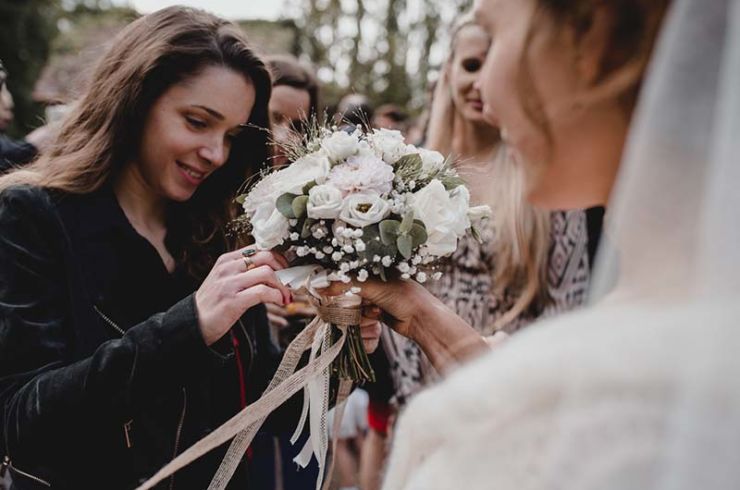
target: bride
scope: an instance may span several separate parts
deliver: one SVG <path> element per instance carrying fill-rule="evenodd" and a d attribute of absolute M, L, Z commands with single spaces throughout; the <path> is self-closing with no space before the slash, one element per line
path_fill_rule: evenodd
<path fill-rule="evenodd" d="M 527 169 L 531 183 L 529 199 L 538 206 L 552 209 L 607 204 L 608 246 L 601 253 L 593 307 L 539 324 L 451 375 L 447 381 L 417 397 L 400 420 L 385 486 L 390 489 L 515 488 L 683 489 L 704 488 L 736 488 L 740 481 L 740 357 L 735 353 L 740 341 L 740 226 L 740 168 L 736 159 L 740 148 L 740 0 L 569 0 L 477 0 L 477 18 L 494 40 L 483 71 L 482 90 L 489 118 L 502 128 L 513 156 Z M 410 282 L 364 284 L 362 294 L 388 312 L 395 329 L 416 341 L 439 367 L 450 367 L 487 349 L 474 331 L 420 287 Z"/>

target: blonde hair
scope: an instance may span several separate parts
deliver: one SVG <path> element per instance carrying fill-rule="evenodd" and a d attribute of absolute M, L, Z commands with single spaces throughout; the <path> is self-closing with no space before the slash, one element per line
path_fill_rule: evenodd
<path fill-rule="evenodd" d="M 500 146 L 494 159 L 490 183 L 488 204 L 492 207 L 492 226 L 495 232 L 494 242 L 493 289 L 494 294 L 513 293 L 516 298 L 513 305 L 497 319 L 493 326 L 494 330 L 502 329 L 521 315 L 533 310 L 537 311 L 543 308 L 550 299 L 547 278 L 547 270 L 550 246 L 550 212 L 533 207 L 526 199 L 526 179 L 523 167 L 512 158 L 504 148 Z"/>
<path fill-rule="evenodd" d="M 455 117 L 456 109 L 452 97 L 449 76 L 450 69 L 455 55 L 457 37 L 464 28 L 475 25 L 472 11 L 461 16 L 453 25 L 450 35 L 450 41 L 448 58 L 443 65 L 433 93 L 426 136 L 426 146 L 448 156 L 452 150 L 453 128 L 455 124 Z"/>
<path fill-rule="evenodd" d="M 498 318 L 493 326 L 494 330 L 502 329 L 522 314 L 543 308 L 549 298 L 546 274 L 550 243 L 550 214 L 529 204 L 526 199 L 524 169 L 511 158 L 499 143 L 491 155 L 491 170 L 487 177 L 490 181 L 486 202 L 493 209 L 492 224 L 495 234 L 492 245 L 494 252 L 492 295 L 513 295 L 516 299 L 513 305 Z M 475 24 L 473 16 L 468 13 L 459 19 L 452 30 L 449 54 L 436 85 L 430 111 L 426 142 L 426 146 L 448 156 L 452 151 L 452 141 L 457 113 L 451 94 L 449 71 L 454 57 L 458 34 L 465 28 Z"/>

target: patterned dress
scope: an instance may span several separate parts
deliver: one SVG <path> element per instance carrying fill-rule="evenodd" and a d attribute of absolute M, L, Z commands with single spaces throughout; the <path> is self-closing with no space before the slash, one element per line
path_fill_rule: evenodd
<path fill-rule="evenodd" d="M 482 243 L 469 236 L 460 242 L 457 250 L 446 265 L 441 268 L 443 275 L 441 279 L 428 285 L 429 290 L 484 336 L 492 335 L 495 321 L 515 304 L 516 296 L 508 290 L 498 294 L 492 287 L 494 251 L 491 245 L 495 230 L 489 228 L 482 231 Z M 564 211 L 551 213 L 551 241 L 547 271 L 547 285 L 550 301 L 544 308 L 527 310 L 501 329 L 508 333 L 512 333 L 537 319 L 573 309 L 585 303 L 589 286 L 590 270 L 588 221 L 585 211 Z M 398 408 L 405 406 L 407 399 L 437 377 L 436 372 L 414 342 L 386 329 L 383 336 L 383 345 L 388 358 L 395 389 L 391 403 Z"/>

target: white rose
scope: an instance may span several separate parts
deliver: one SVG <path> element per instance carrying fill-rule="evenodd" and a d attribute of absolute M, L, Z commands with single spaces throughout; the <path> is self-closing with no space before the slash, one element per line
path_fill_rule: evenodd
<path fill-rule="evenodd" d="M 451 210 L 455 217 L 455 230 L 459 237 L 462 237 L 471 226 L 470 220 L 468 214 L 470 207 L 470 196 L 469 191 L 465 185 L 459 185 L 449 192 L 451 206 Z"/>
<path fill-rule="evenodd" d="M 333 133 L 321 142 L 321 146 L 331 160 L 336 163 L 342 161 L 355 154 L 358 149 L 359 139 L 353 134 L 349 134 L 343 131 L 339 131 Z"/>
<path fill-rule="evenodd" d="M 286 168 L 278 172 L 278 176 L 276 180 L 276 186 L 280 191 L 277 197 L 284 193 L 302 194 L 304 185 L 312 181 L 319 183 L 323 183 L 328 175 L 331 167 L 329 160 L 322 152 L 316 152 L 304 156 L 295 161 Z"/>
<path fill-rule="evenodd" d="M 403 136 L 400 131 L 384 129 L 375 129 L 372 134 L 368 135 L 368 140 L 378 157 L 383 159 L 387 164 L 393 164 L 403 156 L 409 153 L 408 147 L 405 142 Z"/>
<path fill-rule="evenodd" d="M 256 246 L 260 249 L 269 250 L 283 243 L 285 239 L 289 237 L 290 232 L 288 219 L 279 212 L 273 203 L 269 202 L 265 202 L 258 207 L 251 220 L 252 226 L 252 236 L 254 237 Z"/>
<path fill-rule="evenodd" d="M 361 228 L 371 224 L 378 223 L 390 214 L 390 205 L 378 195 L 369 193 L 359 193 L 348 196 L 345 200 L 343 208 L 340 214 L 340 218 L 345 222 L 354 226 Z"/>
<path fill-rule="evenodd" d="M 434 178 L 427 186 L 412 195 L 411 204 L 416 219 L 420 219 L 424 223 L 428 236 L 426 246 L 429 254 L 437 256 L 445 256 L 453 253 L 456 249 L 458 240 L 470 226 L 470 222 L 467 216 L 469 205 L 469 194 L 465 186 L 459 186 L 449 194 L 441 182 Z"/>
<path fill-rule="evenodd" d="M 445 161 L 445 158 L 440 152 L 419 148 L 415 151 L 417 151 L 422 160 L 422 174 L 428 175 L 441 169 Z"/>
<path fill-rule="evenodd" d="M 485 218 L 490 218 L 492 212 L 490 207 L 486 205 L 479 206 L 471 207 L 468 211 L 468 217 L 471 222 L 477 222 Z"/>
<path fill-rule="evenodd" d="M 290 165 L 280 170 L 271 173 L 258 182 L 250 191 L 243 204 L 243 208 L 246 213 L 253 216 L 257 209 L 263 204 L 268 201 L 274 205 L 278 198 L 285 193 L 302 194 L 304 186 L 310 182 L 324 183 L 329 173 L 330 164 L 324 153 L 316 152 L 298 159 Z"/>
<path fill-rule="evenodd" d="M 330 185 L 317 185 L 310 189 L 307 207 L 307 214 L 309 218 L 316 219 L 336 219 L 341 211 L 343 203 L 342 192 L 336 188 Z"/>

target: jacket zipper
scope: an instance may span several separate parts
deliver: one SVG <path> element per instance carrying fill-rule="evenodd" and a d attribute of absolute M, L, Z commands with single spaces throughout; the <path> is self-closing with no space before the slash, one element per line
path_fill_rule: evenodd
<path fill-rule="evenodd" d="M 110 326 L 114 329 L 122 336 L 125 334 L 125 331 L 122 329 L 112 320 L 106 315 L 95 305 L 93 305 L 93 307 L 100 317 Z"/>
<path fill-rule="evenodd" d="M 173 455 L 172 459 L 175 459 L 178 455 L 181 436 L 185 418 L 187 405 L 187 395 L 186 390 L 183 386 L 182 390 L 183 396 L 183 405 L 177 429 L 176 434 Z M 175 475 L 173 474 L 170 478 L 169 490 L 173 490 L 174 484 Z"/>
<path fill-rule="evenodd" d="M 182 390 L 183 394 L 183 406 L 177 428 L 175 438 L 174 450 L 172 460 L 176 457 L 179 451 L 180 441 L 186 413 L 187 403 L 187 395 L 186 390 L 183 386 Z M 117 324 L 106 315 L 95 305 L 92 306 L 102 319 L 119 333 L 123 336 L 126 332 L 117 325 Z M 128 448 L 132 448 L 133 444 L 130 437 L 130 433 L 133 422 L 133 418 L 123 425 L 126 444 Z M 172 490 L 174 487 L 174 479 L 175 475 L 173 474 L 170 478 L 170 482 L 169 489 Z"/>
<path fill-rule="evenodd" d="M 124 330 L 122 329 L 111 319 L 98 308 L 97 305 L 93 305 L 93 308 L 102 319 L 122 336 L 125 334 Z M 129 450 L 133 447 L 133 443 L 131 437 L 131 431 L 133 424 L 133 419 L 131 419 L 123 424 L 124 438 L 126 446 Z"/>
<path fill-rule="evenodd" d="M 2 462 L 3 474 L 4 474 L 5 469 L 9 468 L 11 470 L 11 474 L 16 473 L 34 481 L 47 487 L 51 488 L 51 484 L 48 482 L 40 478 L 23 471 L 14 466 L 11 462 L 9 457 L 5 456 L 3 463 Z"/>

